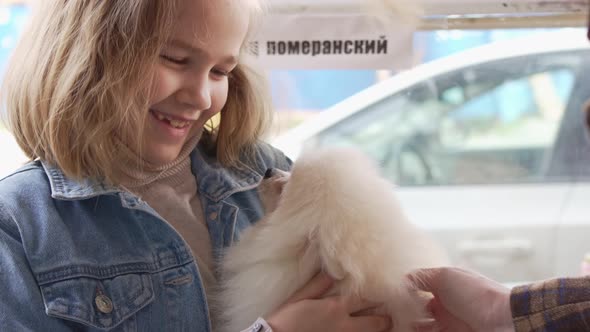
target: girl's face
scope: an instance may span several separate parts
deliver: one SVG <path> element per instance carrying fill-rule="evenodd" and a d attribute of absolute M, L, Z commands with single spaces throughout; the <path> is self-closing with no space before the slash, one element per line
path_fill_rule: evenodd
<path fill-rule="evenodd" d="M 248 29 L 248 19 L 241 1 L 231 0 L 181 0 L 178 9 L 179 13 L 175 22 L 170 41 L 165 44 L 156 67 L 155 79 L 152 83 L 152 92 L 149 102 L 149 113 L 145 126 L 145 133 L 142 145 L 142 155 L 145 160 L 156 165 L 161 165 L 172 161 L 177 158 L 185 142 L 201 132 L 205 123 L 222 109 L 226 102 L 228 91 L 228 74 L 236 67 L 240 50 Z"/>

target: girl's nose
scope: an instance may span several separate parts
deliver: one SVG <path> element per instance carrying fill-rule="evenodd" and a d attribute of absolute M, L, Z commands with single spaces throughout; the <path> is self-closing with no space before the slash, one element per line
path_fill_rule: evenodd
<path fill-rule="evenodd" d="M 196 110 L 208 110 L 211 106 L 211 96 L 209 80 L 206 78 L 200 79 L 192 77 L 193 78 L 187 78 L 183 88 L 179 93 L 178 100 L 184 104 L 188 105 L 192 108 Z"/>

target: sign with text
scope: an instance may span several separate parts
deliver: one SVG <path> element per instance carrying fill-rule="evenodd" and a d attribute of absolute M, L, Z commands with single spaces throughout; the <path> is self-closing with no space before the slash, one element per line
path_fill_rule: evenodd
<path fill-rule="evenodd" d="M 260 28 L 260 32 L 249 44 L 248 51 L 250 58 L 258 65 L 266 69 L 402 69 L 412 65 L 413 30 L 409 25 L 387 23 L 362 15 L 332 15 L 328 14 L 306 15 L 281 15 L 275 14 L 267 17 Z"/>

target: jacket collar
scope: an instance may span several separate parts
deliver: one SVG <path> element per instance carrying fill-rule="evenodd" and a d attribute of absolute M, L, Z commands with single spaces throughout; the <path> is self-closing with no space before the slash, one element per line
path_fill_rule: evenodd
<path fill-rule="evenodd" d="M 220 201 L 235 193 L 252 189 L 258 186 L 263 177 L 267 164 L 257 152 L 255 159 L 250 163 L 241 167 L 223 167 L 212 154 L 207 152 L 203 145 L 199 145 L 191 155 L 191 163 L 192 171 L 196 176 L 199 193 L 216 202 Z"/>
<path fill-rule="evenodd" d="M 82 200 L 87 199 L 101 195 L 116 193 L 121 191 L 120 189 L 110 186 L 108 186 L 100 182 L 89 179 L 76 180 L 68 177 L 58 168 L 44 161 L 40 162 L 49 179 L 52 198 L 62 200 Z"/>
<path fill-rule="evenodd" d="M 254 163 L 255 167 L 222 167 L 214 157 L 206 153 L 201 144 L 190 154 L 192 171 L 196 175 L 199 193 L 216 202 L 220 201 L 234 193 L 255 188 L 259 184 L 266 169 L 264 165 L 267 164 L 258 156 Z M 45 162 L 40 161 L 49 179 L 51 190 L 51 195 L 54 199 L 65 200 L 82 200 L 92 198 L 97 196 L 124 192 L 123 189 L 107 185 L 99 181 L 88 179 L 77 180 L 69 178 L 58 168 Z"/>

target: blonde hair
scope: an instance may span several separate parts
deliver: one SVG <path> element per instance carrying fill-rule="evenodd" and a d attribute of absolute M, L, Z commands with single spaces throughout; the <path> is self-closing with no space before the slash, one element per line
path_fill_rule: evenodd
<path fill-rule="evenodd" d="M 58 166 L 67 176 L 77 179 L 88 177 L 114 184 L 121 180 L 118 161 L 124 159 L 122 143 L 140 152 L 143 124 L 147 115 L 148 103 L 149 90 L 161 48 L 170 36 L 178 5 L 176 0 L 156 1 L 135 0 L 115 1 L 83 0 L 52 0 L 37 2 L 40 6 L 16 48 L 6 74 L 1 98 L 8 115 L 7 122 L 18 143 L 30 159 L 38 158 Z M 218 159 L 225 165 L 238 165 L 244 151 L 253 152 L 253 146 L 268 125 L 271 112 L 267 102 L 268 94 L 260 83 L 260 77 L 240 64 L 231 74 L 228 101 L 222 112 L 219 126 L 209 127 L 211 142 L 217 151 Z M 254 15 L 263 11 L 261 6 L 251 5 Z M 244 0 L 257 4 L 258 0 Z"/>
<path fill-rule="evenodd" d="M 211 120 L 206 128 L 212 135 L 211 145 L 216 151 L 217 158 L 224 166 L 243 166 L 243 161 L 252 162 L 254 158 L 256 144 L 267 132 L 273 120 L 273 112 L 270 100 L 270 91 L 265 78 L 259 71 L 248 65 L 245 61 L 241 61 L 229 76 L 229 88 L 227 101 L 220 114 L 220 120 L 216 123 Z M 267 12 L 267 3 L 263 0 L 247 0 L 249 7 L 249 30 L 246 38 L 246 42 L 242 47 L 242 57 L 247 50 L 247 43 L 256 31 L 263 15 Z"/>

